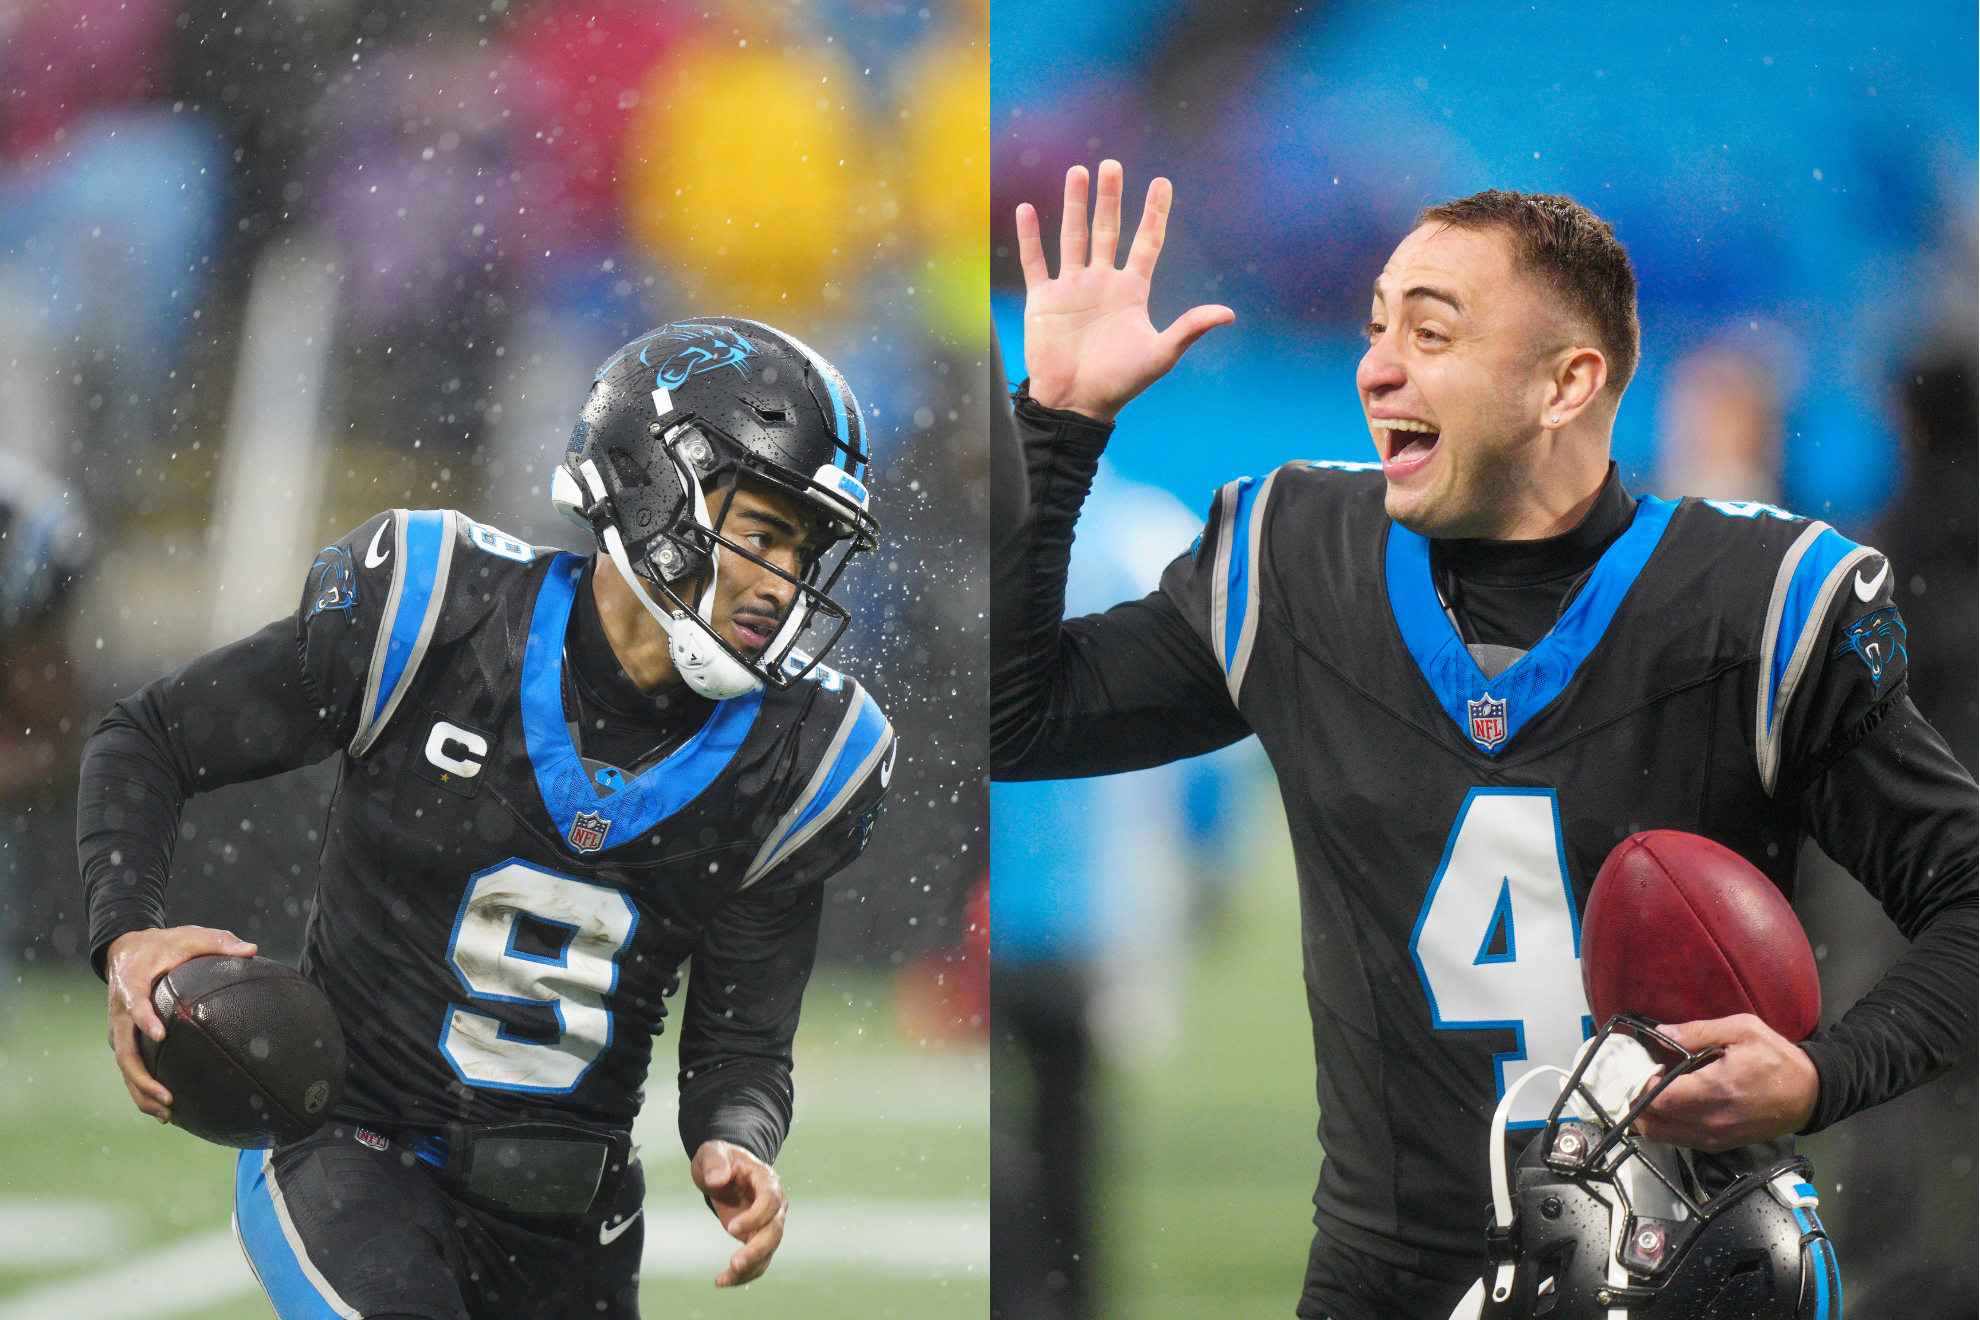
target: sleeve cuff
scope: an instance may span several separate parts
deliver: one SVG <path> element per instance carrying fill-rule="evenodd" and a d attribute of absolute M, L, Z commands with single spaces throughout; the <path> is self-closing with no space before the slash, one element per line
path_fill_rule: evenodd
<path fill-rule="evenodd" d="M 1103 448 L 1115 429 L 1115 422 L 1098 420 L 1073 410 L 1047 407 L 1029 396 L 1027 380 L 1021 383 L 1012 397 L 1014 413 L 1020 424 L 1035 431 L 1049 431 L 1062 438 L 1092 445 L 1096 454 Z"/>
<path fill-rule="evenodd" d="M 1795 1135 L 1801 1136 L 1812 1135 L 1832 1125 L 1842 1116 L 1842 1079 L 1837 1067 L 1846 1057 L 1846 1051 L 1839 1051 L 1822 1039 L 1819 1033 L 1800 1043 L 1799 1047 L 1806 1053 L 1815 1067 L 1818 1079 L 1818 1096 L 1809 1120 Z"/>

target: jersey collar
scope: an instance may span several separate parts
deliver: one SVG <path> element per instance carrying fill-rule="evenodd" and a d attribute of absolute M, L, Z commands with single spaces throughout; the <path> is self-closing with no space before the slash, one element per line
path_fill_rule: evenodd
<path fill-rule="evenodd" d="M 762 708 L 763 689 L 718 704 L 700 730 L 678 749 L 604 798 L 594 789 L 565 723 L 560 679 L 565 637 L 585 559 L 569 554 L 557 554 L 536 595 L 526 647 L 521 692 L 525 744 L 542 800 L 566 845 L 579 853 L 590 853 L 632 840 L 700 795 L 732 761 Z"/>
<path fill-rule="evenodd" d="M 1430 539 L 1391 523 L 1386 548 L 1385 571 L 1391 609 L 1405 645 L 1442 707 L 1473 746 L 1495 757 L 1529 720 L 1562 692 L 1605 633 L 1623 599 L 1659 543 L 1678 504 L 1646 497 L 1639 499 L 1631 525 L 1600 557 L 1580 593 L 1551 631 L 1522 658 L 1488 682 L 1456 632 L 1436 592 L 1430 565 Z"/>

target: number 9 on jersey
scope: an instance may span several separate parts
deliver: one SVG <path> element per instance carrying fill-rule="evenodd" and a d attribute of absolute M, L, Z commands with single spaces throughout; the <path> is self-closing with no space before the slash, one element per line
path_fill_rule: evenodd
<path fill-rule="evenodd" d="M 464 986 L 475 999 L 550 1006 L 556 1015 L 560 1035 L 552 1042 L 512 1036 L 498 1019 L 460 1007 L 453 1008 L 441 1034 L 440 1050 L 465 1082 L 500 1089 L 565 1094 L 573 1089 L 612 1040 L 612 1016 L 602 1000 L 616 986 L 619 959 L 631 941 L 638 917 L 630 899 L 617 889 L 585 882 L 513 859 L 470 878 L 447 953 Z"/>

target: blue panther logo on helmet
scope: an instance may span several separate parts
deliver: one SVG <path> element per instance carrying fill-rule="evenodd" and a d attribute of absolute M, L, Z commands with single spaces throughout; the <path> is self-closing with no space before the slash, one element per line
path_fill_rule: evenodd
<path fill-rule="evenodd" d="M 739 373 L 747 374 L 744 362 L 757 355 L 757 350 L 736 331 L 728 327 L 699 324 L 681 324 L 664 327 L 656 337 L 656 342 L 678 346 L 657 365 L 649 359 L 657 343 L 651 342 L 640 351 L 640 363 L 656 369 L 656 388 L 671 390 L 678 387 L 693 375 L 725 366 L 734 366 Z"/>

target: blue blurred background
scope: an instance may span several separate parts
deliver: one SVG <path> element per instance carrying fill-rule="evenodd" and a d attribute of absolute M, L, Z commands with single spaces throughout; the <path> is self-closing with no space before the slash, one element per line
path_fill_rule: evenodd
<path fill-rule="evenodd" d="M 1901 447 L 1888 393 L 1892 371 L 1934 332 L 1972 329 L 1976 113 L 1973 10 L 1961 4 L 1738 6 L 1682 0 L 1665 4 L 1330 3 L 1280 8 L 1118 0 L 1104 5 L 998 4 L 993 30 L 993 281 L 1012 374 L 1019 374 L 1021 285 L 1009 218 L 1018 201 L 1033 201 L 1053 236 L 1064 169 L 1111 155 L 1125 162 L 1131 203 L 1154 173 L 1175 181 L 1177 209 L 1156 287 L 1157 319 L 1206 300 L 1234 306 L 1239 322 L 1209 338 L 1129 416 L 1134 442 L 1114 454 L 1123 473 L 1168 488 L 1199 509 L 1217 483 L 1294 458 L 1371 458 L 1351 378 L 1372 279 L 1421 206 L 1489 187 L 1570 194 L 1613 223 L 1640 277 L 1645 360 L 1618 417 L 1615 454 L 1632 489 L 1654 487 L 1675 457 L 1666 416 L 1687 362 L 1703 352 L 1750 358 L 1778 403 L 1778 494 L 1788 506 L 1852 528 L 1872 517 L 1899 485 Z"/>
<path fill-rule="evenodd" d="M 992 22 L 992 302 L 1010 376 L 1023 376 L 1022 285 L 1011 215 L 1021 201 L 1037 206 L 1053 268 L 1065 169 L 1113 156 L 1126 166 L 1130 229 L 1151 176 L 1173 180 L 1176 204 L 1150 307 L 1158 327 L 1195 303 L 1223 302 L 1237 313 L 1124 413 L 1073 551 L 1073 613 L 1152 590 L 1162 561 L 1186 548 L 1217 485 L 1291 460 L 1375 458 L 1353 383 L 1370 283 L 1423 206 L 1491 187 L 1570 194 L 1613 223 L 1640 277 L 1644 360 L 1621 406 L 1613 452 L 1632 491 L 1775 501 L 1887 549 L 1907 585 L 1915 697 L 1970 767 L 1974 764 L 1974 397 L 1976 133 L 1975 14 L 1970 4 L 1495 3 L 1491 0 L 1218 4 L 996 0 Z M 1318 1152 L 1293 879 L 1270 769 L 1249 742 L 1205 762 L 1106 780 L 992 786 L 997 1268 L 1004 1316 L 1284 1316 L 1298 1294 Z M 1855 1316 L 1938 1314 L 1924 1282 L 1974 1259 L 1974 1088 L 1970 1061 L 1954 1076 L 1810 1141 Z M 1902 945 L 1864 891 L 1811 847 L 1804 856 L 1796 905 L 1818 951 L 1830 1021 L 1857 999 Z M 1005 1223 L 1045 1226 L 1007 1253 Z"/>

